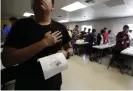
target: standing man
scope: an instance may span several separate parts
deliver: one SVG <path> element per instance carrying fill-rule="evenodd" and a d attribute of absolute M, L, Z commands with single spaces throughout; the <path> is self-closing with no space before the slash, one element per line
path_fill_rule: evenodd
<path fill-rule="evenodd" d="M 15 23 L 17 20 L 17 18 L 15 17 L 10 17 L 9 20 L 11 24 L 5 27 L 3 31 L 4 37 L 6 38 L 8 34 L 9 33 L 11 28 Z"/>
<path fill-rule="evenodd" d="M 123 64 L 122 65 L 124 64 L 122 60 L 120 60 L 121 56 L 121 53 L 120 52 L 128 47 L 129 47 L 130 43 L 129 36 L 128 35 L 129 27 L 130 26 L 126 25 L 123 27 L 123 31 L 119 32 L 116 37 L 116 45 L 113 51 L 113 56 L 110 62 L 111 65 L 111 61 L 112 63 L 115 59 L 119 64 Z"/>
<path fill-rule="evenodd" d="M 129 47 L 130 42 L 128 34 L 129 28 L 128 24 L 127 26 L 126 24 L 123 28 L 123 31 L 119 32 L 116 37 L 116 47 L 115 45 L 117 52 L 120 52 L 128 47 Z"/>
<path fill-rule="evenodd" d="M 76 41 L 78 38 L 79 31 L 78 28 L 79 30 L 79 25 L 76 25 L 74 29 L 73 30 L 73 39 Z"/>
<path fill-rule="evenodd" d="M 89 27 L 88 32 L 89 35 L 91 33 L 91 29 Z"/>
<path fill-rule="evenodd" d="M 72 32 L 72 45 L 74 53 L 75 51 L 75 45 L 74 47 L 76 40 L 78 40 L 79 32 L 78 28 L 79 30 L 79 25 L 75 25 L 75 27 Z"/>
<path fill-rule="evenodd" d="M 83 33 L 84 36 L 86 33 L 87 28 L 85 27 L 82 33 Z"/>
<path fill-rule="evenodd" d="M 52 20 L 51 20 L 50 16 L 53 9 L 54 1 L 55 0 L 32 0 L 32 8 L 34 12 L 35 16 L 35 18 L 27 18 L 18 20 L 12 28 L 10 33 L 9 34 L 5 43 L 4 49 L 2 53 L 2 62 L 5 67 L 9 67 L 18 64 L 17 71 L 16 81 L 15 88 L 17 90 L 60 90 L 62 82 L 62 78 L 61 73 L 58 74 L 46 80 L 45 80 L 41 66 L 39 62 L 37 62 L 37 59 L 50 55 L 54 54 L 58 52 L 62 52 L 67 59 L 71 53 L 72 55 L 72 47 L 70 43 L 70 38 L 65 26 Z M 65 50 L 62 50 L 62 46 L 63 48 Z"/>

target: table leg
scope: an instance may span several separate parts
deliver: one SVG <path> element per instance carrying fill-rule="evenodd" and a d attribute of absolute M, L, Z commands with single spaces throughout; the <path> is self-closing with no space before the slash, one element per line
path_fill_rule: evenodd
<path fill-rule="evenodd" d="M 100 64 L 102 63 L 102 58 L 103 50 L 104 49 L 100 50 L 99 51 L 98 59 Z"/>
<path fill-rule="evenodd" d="M 98 59 L 99 63 L 100 63 L 99 59 L 100 61 L 101 50 L 99 50 L 98 57 Z"/>
<path fill-rule="evenodd" d="M 132 73 L 131 75 L 133 76 L 133 63 L 131 59 L 131 63 Z"/>
<path fill-rule="evenodd" d="M 102 60 L 103 48 L 101 51 L 100 60 L 100 64 L 102 64 Z"/>

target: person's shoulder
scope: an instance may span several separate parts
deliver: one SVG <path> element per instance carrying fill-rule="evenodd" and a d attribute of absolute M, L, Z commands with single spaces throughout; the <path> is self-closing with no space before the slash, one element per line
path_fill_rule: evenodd
<path fill-rule="evenodd" d="M 119 35 L 123 34 L 122 30 L 121 32 L 118 32 L 118 36 Z"/>
<path fill-rule="evenodd" d="M 62 28 L 66 28 L 64 25 L 56 21 L 52 20 L 53 24 L 54 24 L 59 27 Z"/>
<path fill-rule="evenodd" d="M 7 25 L 4 29 L 4 30 L 12 27 L 10 26 L 12 25 Z"/>
<path fill-rule="evenodd" d="M 31 18 L 22 18 L 18 20 L 17 19 L 16 24 L 25 24 L 29 22 L 30 20 L 31 22 Z"/>

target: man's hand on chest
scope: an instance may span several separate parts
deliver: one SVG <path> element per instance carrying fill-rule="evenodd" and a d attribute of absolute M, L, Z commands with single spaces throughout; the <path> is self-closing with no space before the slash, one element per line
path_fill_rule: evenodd
<path fill-rule="evenodd" d="M 52 46 L 61 41 L 62 41 L 62 37 L 61 32 L 57 31 L 56 31 L 52 33 L 50 32 L 49 32 L 45 34 L 43 39 L 42 40 L 48 47 Z"/>

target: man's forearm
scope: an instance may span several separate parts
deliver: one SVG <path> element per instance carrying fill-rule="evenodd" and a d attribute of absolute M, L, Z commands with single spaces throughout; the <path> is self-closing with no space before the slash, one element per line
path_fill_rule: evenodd
<path fill-rule="evenodd" d="M 20 49 L 12 49 L 6 48 L 3 50 L 2 57 L 2 61 L 4 66 L 10 66 L 23 63 L 24 62 L 31 58 L 31 57 L 35 55 L 48 46 L 42 41 L 40 41 L 30 46 Z"/>
<path fill-rule="evenodd" d="M 70 47 L 69 49 L 68 47 L 66 51 L 69 52 L 72 56 L 73 54 L 73 49 Z"/>

